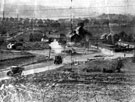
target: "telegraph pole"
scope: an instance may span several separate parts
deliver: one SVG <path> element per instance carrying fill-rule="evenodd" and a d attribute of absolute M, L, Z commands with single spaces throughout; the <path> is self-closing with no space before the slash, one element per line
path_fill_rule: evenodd
<path fill-rule="evenodd" d="M 19 13 L 18 15 L 19 12 L 17 7 L 16 11 L 16 15 L 18 22 L 19 20 Z"/>
<path fill-rule="evenodd" d="M 5 17 L 5 12 L 3 8 L 3 22 Z"/>
<path fill-rule="evenodd" d="M 4 12 L 5 8 L 5 0 L 3 0 L 3 21 L 5 17 L 5 10 Z"/>
<path fill-rule="evenodd" d="M 4 21 L 5 15 L 5 0 L 2 0 L 1 6 L 2 18 L 2 23 Z"/>
<path fill-rule="evenodd" d="M 73 9 L 72 1 L 74 0 L 71 0 L 71 4 L 70 8 L 71 14 L 71 33 L 73 33 L 73 18 L 72 7 Z M 72 60 L 73 62 L 72 57 L 72 48 L 71 51 L 71 69 L 72 67 Z M 70 40 L 71 40 L 71 39 L 70 38 Z"/>
<path fill-rule="evenodd" d="M 70 19 L 71 23 L 71 32 L 73 32 L 73 18 L 72 7 L 73 9 L 72 1 L 74 0 L 71 0 L 71 4 L 70 9 L 71 13 L 70 17 L 71 15 L 71 21 Z"/>

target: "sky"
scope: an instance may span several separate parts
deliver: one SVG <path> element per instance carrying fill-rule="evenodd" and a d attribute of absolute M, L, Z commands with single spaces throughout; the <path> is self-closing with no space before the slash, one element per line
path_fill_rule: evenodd
<path fill-rule="evenodd" d="M 35 4 L 35 2 L 40 5 L 50 6 L 54 6 L 67 7 L 71 5 L 71 0 L 0 0 L 1 1 L 5 1 L 6 3 L 17 4 L 21 4 L 19 5 L 24 4 L 30 5 Z M 125 5 L 125 2 L 126 4 L 127 0 L 72 0 L 74 6 L 83 7 L 95 6 L 99 5 L 100 6 L 104 6 L 106 2 L 107 3 L 109 4 L 107 5 L 113 6 L 111 5 L 115 6 L 114 5 L 118 6 Z M 132 2 L 135 0 L 129 0 L 127 1 L 132 1 Z"/>
<path fill-rule="evenodd" d="M 79 8 L 88 7 L 86 8 L 91 8 L 97 10 L 97 12 L 113 12 L 115 13 L 120 12 L 124 13 L 122 12 L 127 12 L 134 13 L 133 10 L 135 10 L 135 0 L 72 0 L 72 2 L 71 4 L 71 0 L 5 0 L 6 3 L 14 4 L 23 5 L 21 4 L 30 5 L 40 5 L 47 6 L 56 7 L 67 8 L 71 6 L 72 5 L 72 7 Z M 0 0 L 0 1 L 4 1 L 2 0 Z"/>
<path fill-rule="evenodd" d="M 96 6 L 94 7 L 101 6 L 124 6 L 128 4 L 135 4 L 135 1 L 133 0 L 72 0 L 73 6 L 79 7 L 83 7 Z M 6 3 L 17 4 L 21 4 L 19 5 L 23 4 L 30 5 L 34 5 L 36 1 L 36 4 L 40 5 L 49 6 L 54 6 L 65 7 L 69 7 L 71 4 L 71 0 L 0 0 L 1 1 L 5 1 Z"/>
<path fill-rule="evenodd" d="M 3 10 L 3 6 L 2 6 L 5 1 L 6 4 L 21 5 L 40 5 L 44 6 L 58 8 L 56 7 L 63 8 L 70 8 L 72 6 L 74 8 L 89 8 L 89 11 L 93 12 L 102 13 L 109 13 L 124 14 L 122 13 L 127 14 L 127 13 L 130 14 L 134 14 L 135 16 L 135 0 L 72 0 L 72 2 L 71 4 L 71 0 L 0 0 L 1 6 L 1 11 Z"/>

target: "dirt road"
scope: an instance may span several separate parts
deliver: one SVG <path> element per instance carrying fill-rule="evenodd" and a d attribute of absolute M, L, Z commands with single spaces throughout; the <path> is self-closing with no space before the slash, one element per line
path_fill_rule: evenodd
<path fill-rule="evenodd" d="M 83 66 L 76 66 L 79 68 L 74 68 L 71 72 L 70 70 L 64 71 L 67 67 L 63 64 L 70 63 L 73 61 L 85 61 L 89 58 L 93 59 L 95 55 L 101 55 L 108 59 L 120 57 L 124 57 L 122 53 L 118 53 L 111 55 L 106 55 L 102 53 L 89 53 L 87 56 L 87 54 L 71 56 L 62 56 L 64 57 L 64 61 L 62 65 L 55 65 L 54 66 L 53 61 L 44 62 L 31 65 L 27 66 L 25 66 L 25 71 L 23 72 L 23 76 L 24 75 L 34 74 L 30 76 L 26 76 L 27 83 L 25 87 L 21 86 L 19 86 L 18 90 L 21 90 L 20 93 L 24 97 L 20 97 L 26 101 L 28 97 L 29 99 L 30 100 L 34 100 L 35 96 L 39 97 L 42 96 L 43 100 L 48 102 L 48 100 L 54 102 L 54 101 L 67 102 L 119 102 L 135 102 L 135 85 L 135 78 L 134 67 L 133 69 L 134 64 L 129 62 L 125 67 L 124 70 L 125 68 L 126 73 L 104 73 L 104 74 L 100 72 L 86 72 L 82 70 Z M 2 80 L 10 78 L 6 76 L 6 71 L 0 73 L 1 80 Z M 47 52 L 45 51 L 35 51 L 31 53 L 33 53 L 43 55 L 43 56 L 47 54 Z M 37 93 L 41 91 L 37 89 L 41 87 L 40 85 L 44 85 L 43 89 L 41 90 L 44 90 L 44 95 L 42 91 L 42 93 L 38 95 L 34 93 Z M 126 57 L 130 57 L 134 54 L 127 54 Z M 38 72 L 43 72 L 35 76 L 34 72 L 35 73 L 40 73 Z M 37 97 L 36 102 L 41 102 Z M 51 55 L 53 58 L 55 54 L 52 53 Z M 57 69 L 55 68 L 61 68 L 58 70 L 54 70 L 52 69 Z M 21 93 L 29 94 L 26 96 Z M 54 82 L 59 82 L 56 84 L 52 83 Z M 50 73 L 46 71 L 51 70 Z M 30 82 L 28 81 L 31 81 L 31 85 L 30 87 Z M 29 102 L 33 102 L 34 101 L 29 101 Z"/>
<path fill-rule="evenodd" d="M 64 66 L 64 64 L 71 63 L 73 61 L 87 61 L 88 58 L 94 58 L 94 55 L 83 55 L 79 56 L 72 56 L 72 59 L 71 56 L 65 56 L 63 59 L 63 64 L 59 65 L 55 65 L 53 62 L 53 61 L 44 62 L 30 65 L 24 67 L 25 69 L 25 71 L 23 71 L 23 75 L 27 75 L 41 72 L 45 71 L 50 70 Z M 0 72 L 0 80 L 2 80 L 9 79 L 9 78 L 6 74 L 9 70 L 10 69 Z M 46 56 L 47 51 L 42 51 L 44 52 L 40 51 L 36 51 L 32 53 L 37 54 L 41 54 L 39 55 L 43 54 L 41 55 Z M 56 54 L 52 53 L 51 57 L 55 57 L 53 56 Z"/>
<path fill-rule="evenodd" d="M 26 75 L 42 72 L 45 71 L 50 70 L 64 66 L 64 64 L 71 63 L 74 61 L 87 61 L 89 59 L 95 59 L 95 57 L 93 56 L 100 55 L 104 56 L 104 59 L 112 59 L 120 57 L 124 57 L 124 53 L 113 53 L 113 55 L 108 55 L 107 53 L 107 55 L 103 52 L 96 52 L 90 51 L 86 51 L 85 53 L 87 54 L 77 55 L 72 56 L 68 55 L 63 55 L 63 64 L 61 65 L 57 65 L 53 64 L 53 61 L 44 62 L 30 65 L 23 67 L 25 68 L 25 72 L 24 70 L 23 74 Z M 30 53 L 38 55 L 47 56 L 49 52 L 49 50 L 36 50 L 34 51 L 29 51 Z M 8 79 L 9 77 L 8 78 L 6 74 L 8 70 L 0 72 L 0 80 Z M 126 57 L 131 57 L 134 55 L 132 54 L 126 54 L 125 58 Z M 51 53 L 51 54 L 52 59 L 55 55 L 55 53 Z M 84 51 L 83 49 L 79 50 L 81 49 L 78 50 L 82 53 L 84 53 Z"/>

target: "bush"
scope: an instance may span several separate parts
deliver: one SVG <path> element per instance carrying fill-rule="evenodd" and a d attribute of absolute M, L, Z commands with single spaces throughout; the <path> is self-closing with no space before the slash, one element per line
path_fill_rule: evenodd
<path fill-rule="evenodd" d="M 109 73 L 114 72 L 120 72 L 122 67 L 123 67 L 123 63 L 122 59 L 118 58 L 119 59 L 107 60 L 96 60 L 88 62 L 87 65 L 83 70 L 83 71 L 88 72 L 111 72 Z"/>
<path fill-rule="evenodd" d="M 49 47 L 49 45 L 47 43 L 43 42 L 26 42 L 24 45 L 24 50 L 35 50 L 48 49 Z"/>

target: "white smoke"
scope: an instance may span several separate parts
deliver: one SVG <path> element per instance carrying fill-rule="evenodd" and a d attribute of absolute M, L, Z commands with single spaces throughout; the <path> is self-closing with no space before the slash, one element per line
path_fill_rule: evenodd
<path fill-rule="evenodd" d="M 114 55 L 113 51 L 103 48 L 100 49 L 103 54 L 108 55 Z"/>
<path fill-rule="evenodd" d="M 58 40 L 57 42 L 55 38 L 54 41 L 51 43 L 49 45 L 53 51 L 57 54 L 59 54 L 63 51 L 63 47 L 58 43 Z"/>

